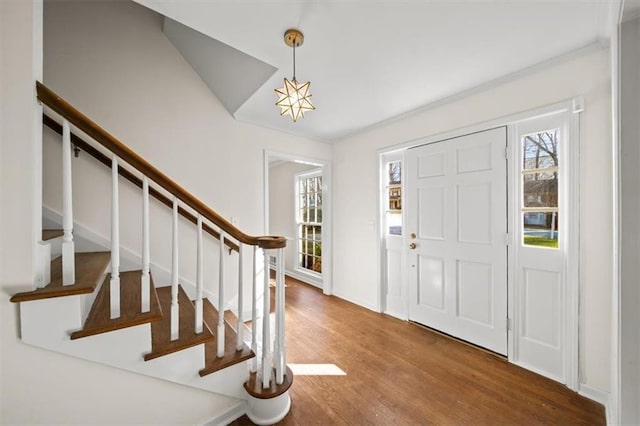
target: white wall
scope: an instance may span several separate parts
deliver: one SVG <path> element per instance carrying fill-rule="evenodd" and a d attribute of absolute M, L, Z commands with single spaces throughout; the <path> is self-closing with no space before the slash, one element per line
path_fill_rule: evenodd
<path fill-rule="evenodd" d="M 269 234 L 286 236 L 289 239 L 285 253 L 285 270 L 291 271 L 295 270 L 297 253 L 295 241 L 296 234 L 295 223 L 295 192 L 294 183 L 295 175 L 299 173 L 318 168 L 314 166 L 292 162 L 278 163 L 269 169 Z"/>
<path fill-rule="evenodd" d="M 103 2 L 52 2 L 45 3 L 44 75 L 45 84 L 144 157 L 178 183 L 228 219 L 235 218 L 243 232 L 255 235 L 263 235 L 263 153 L 265 149 L 314 158 L 329 159 L 332 153 L 329 145 L 235 121 L 162 32 L 160 15 L 132 2 L 111 1 Z M 105 236 L 109 236 L 109 171 L 84 155 L 74 162 L 74 204 L 76 221 Z M 122 213 L 121 244 L 135 252 L 140 252 L 141 235 L 139 190 L 127 185 L 121 185 Z M 170 269 L 171 234 L 169 210 L 162 207 L 152 208 L 151 231 L 151 257 L 153 262 Z M 59 211 L 61 203 L 59 176 L 59 136 L 45 132 L 45 205 Z M 180 230 L 180 276 L 195 281 L 195 228 L 183 221 Z M 205 262 L 205 288 L 214 291 L 217 287 L 217 261 Z M 232 264 L 228 267 L 227 296 L 234 296 L 236 268 Z M 205 259 L 216 260 L 217 247 L 211 239 L 205 245 Z M 250 262 L 245 262 L 245 276 L 249 276 Z"/>
<path fill-rule="evenodd" d="M 620 104 L 621 126 L 620 139 L 621 143 L 620 160 L 621 179 L 620 183 L 621 197 L 621 207 L 620 211 L 621 227 L 620 237 L 621 241 L 621 358 L 621 424 L 640 424 L 640 290 L 639 286 L 640 268 L 640 227 L 639 223 L 640 215 L 640 96 L 640 17 L 632 20 L 624 22 L 621 27 L 620 52 L 621 82 Z"/>
<path fill-rule="evenodd" d="M 334 195 L 335 209 L 334 242 L 336 249 L 334 273 L 334 291 L 336 295 L 377 310 L 380 302 L 377 288 L 376 241 L 376 209 L 378 173 L 377 149 L 499 118 L 584 95 L 586 108 L 581 117 L 581 126 L 580 255 L 581 296 L 580 305 L 580 369 L 582 382 L 597 390 L 609 391 L 610 339 L 612 278 L 611 172 L 609 58 L 607 50 L 594 48 L 580 55 L 553 62 L 472 93 L 467 96 L 423 110 L 340 141 L 334 145 Z"/>

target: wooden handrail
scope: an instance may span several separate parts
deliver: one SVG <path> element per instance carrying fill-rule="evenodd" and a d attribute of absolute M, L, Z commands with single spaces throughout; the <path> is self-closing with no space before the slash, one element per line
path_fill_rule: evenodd
<path fill-rule="evenodd" d="M 71 142 L 82 151 L 88 154 L 110 169 L 113 166 L 110 158 L 75 134 L 71 132 Z M 118 174 L 138 187 L 142 189 L 142 179 L 141 179 L 123 167 L 118 167 Z M 172 209 L 172 200 L 153 187 L 149 187 L 149 194 L 168 207 Z M 43 113 L 43 124 L 62 136 L 62 126 L 52 118 Z M 194 224 L 197 224 L 197 217 L 182 207 L 178 207 L 178 213 Z M 203 224 L 203 230 L 218 240 L 221 234 L 207 224 Z M 232 241 L 225 238 L 225 244 L 230 250 L 238 251 L 238 245 Z"/>
<path fill-rule="evenodd" d="M 286 237 L 265 236 L 259 237 L 245 234 L 224 218 L 171 179 L 154 166 L 117 139 L 40 82 L 36 81 L 37 98 L 43 103 L 66 119 L 72 124 L 114 154 L 183 202 L 239 242 L 249 245 L 256 245 L 264 249 L 271 249 L 282 248 L 286 246 Z"/>

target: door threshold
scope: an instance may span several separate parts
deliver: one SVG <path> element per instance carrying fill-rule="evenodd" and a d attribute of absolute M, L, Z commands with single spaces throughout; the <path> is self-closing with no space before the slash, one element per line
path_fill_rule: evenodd
<path fill-rule="evenodd" d="M 454 341 L 465 345 L 483 352 L 493 356 L 503 361 L 508 362 L 508 357 L 499 353 L 490 350 L 467 341 L 446 333 L 417 322 L 410 320 L 408 322 L 419 327 Z"/>

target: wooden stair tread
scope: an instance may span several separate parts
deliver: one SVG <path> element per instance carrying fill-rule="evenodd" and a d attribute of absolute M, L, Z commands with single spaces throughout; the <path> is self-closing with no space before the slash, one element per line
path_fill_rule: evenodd
<path fill-rule="evenodd" d="M 110 280 L 111 274 L 107 275 L 81 330 L 76 331 L 71 334 L 71 339 L 75 339 L 112 331 L 161 320 L 163 316 L 152 278 L 150 280 L 151 294 L 150 312 L 141 313 L 141 271 L 120 272 L 120 295 L 121 313 L 120 318 L 110 319 Z"/>
<path fill-rule="evenodd" d="M 255 355 L 247 345 L 243 345 L 242 350 L 236 350 L 237 333 L 225 319 L 225 352 L 222 358 L 217 358 L 217 341 L 209 342 L 205 344 L 205 367 L 198 373 L 202 377 L 243 361 L 253 358 Z M 210 301 L 206 297 L 203 301 L 203 314 L 205 323 L 212 327 L 216 327 L 218 322 L 218 312 Z M 227 316 L 225 311 L 225 318 Z"/>
<path fill-rule="evenodd" d="M 275 369 L 271 370 L 270 387 L 265 389 L 262 388 L 262 376 L 257 373 L 251 373 L 248 380 L 244 384 L 245 390 L 253 397 L 261 399 L 268 399 L 277 397 L 287 391 L 292 385 L 294 376 L 290 368 L 286 366 L 283 384 L 279 385 L 276 384 L 275 375 Z"/>
<path fill-rule="evenodd" d="M 64 235 L 64 231 L 63 230 L 55 229 L 46 229 L 42 231 L 42 241 L 45 241 L 53 239 L 60 237 Z"/>
<path fill-rule="evenodd" d="M 62 286 L 62 256 L 51 261 L 51 281 L 47 286 L 31 291 L 18 293 L 11 297 L 11 302 L 20 302 L 75 295 L 92 293 L 98 284 L 110 262 L 110 252 L 91 252 L 89 253 L 75 253 L 75 284 L 66 286 Z"/>
<path fill-rule="evenodd" d="M 162 287 L 156 289 L 161 308 L 164 313 L 163 318 L 159 321 L 152 323 L 151 327 L 152 339 L 152 351 L 144 356 L 145 361 L 147 361 L 185 349 L 214 340 L 215 338 L 205 322 L 202 333 L 196 334 L 194 330 L 195 314 L 195 308 L 180 285 L 178 291 L 179 315 L 179 337 L 176 341 L 171 341 L 171 287 Z"/>

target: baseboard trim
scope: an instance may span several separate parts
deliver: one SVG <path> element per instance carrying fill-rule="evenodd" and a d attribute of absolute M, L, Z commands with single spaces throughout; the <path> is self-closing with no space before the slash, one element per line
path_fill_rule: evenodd
<path fill-rule="evenodd" d="M 608 392 L 596 389 L 588 385 L 581 383 L 579 386 L 578 393 L 583 396 L 601 404 L 605 407 L 606 420 L 608 425 L 614 424 L 613 417 L 612 408 L 610 404 L 610 393 Z"/>
<path fill-rule="evenodd" d="M 323 288 L 322 281 L 309 276 L 305 274 L 299 273 L 296 271 L 286 269 L 285 274 L 300 281 L 318 288 L 322 290 Z"/>
<path fill-rule="evenodd" d="M 247 406 L 247 402 L 241 400 L 236 403 L 230 407 L 225 411 L 206 421 L 200 424 L 200 426 L 225 426 L 234 421 L 240 417 L 246 414 Z"/>

